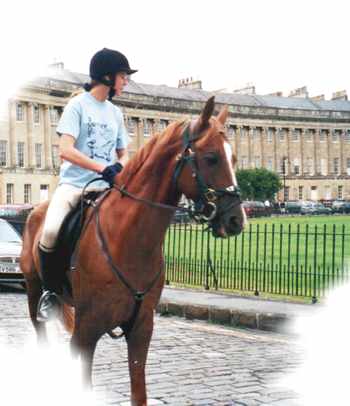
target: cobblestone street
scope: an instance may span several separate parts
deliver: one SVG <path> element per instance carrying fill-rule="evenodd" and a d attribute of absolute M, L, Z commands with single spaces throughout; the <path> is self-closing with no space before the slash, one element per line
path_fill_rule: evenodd
<path fill-rule="evenodd" d="M 302 353 L 297 347 L 294 339 L 283 335 L 258 331 L 228 328 L 197 321 L 189 321 L 174 317 L 167 318 L 156 316 L 155 329 L 149 354 L 147 372 L 149 405 L 160 405 L 164 404 L 177 406 L 186 405 L 257 405 L 290 406 L 298 405 L 295 394 L 277 382 L 301 363 Z M 95 389 L 103 405 L 129 405 L 129 382 L 126 345 L 124 341 L 115 341 L 105 335 L 100 341 L 95 355 L 94 372 Z M 1 322 L 0 327 L 0 341 L 15 348 L 21 346 L 24 340 L 33 330 L 28 316 L 26 298 L 25 294 L 19 291 L 10 290 L 0 293 Z"/>

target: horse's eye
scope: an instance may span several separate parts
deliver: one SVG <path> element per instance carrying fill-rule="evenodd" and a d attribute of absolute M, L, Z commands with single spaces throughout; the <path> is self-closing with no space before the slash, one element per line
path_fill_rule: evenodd
<path fill-rule="evenodd" d="M 204 158 L 206 163 L 207 163 L 208 166 L 215 166 L 219 161 L 218 156 L 213 154 L 214 155 L 209 155 Z"/>

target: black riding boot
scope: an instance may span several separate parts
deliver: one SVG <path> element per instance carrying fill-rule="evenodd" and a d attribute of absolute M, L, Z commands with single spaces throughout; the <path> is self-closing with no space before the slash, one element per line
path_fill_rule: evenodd
<path fill-rule="evenodd" d="M 41 275 L 42 278 L 43 292 L 38 304 L 37 317 L 38 322 L 46 322 L 58 316 L 60 308 L 60 303 L 58 297 L 56 293 L 57 289 L 56 277 L 55 272 L 55 267 L 57 259 L 55 252 L 46 252 L 42 250 L 39 245 L 38 249 Z"/>

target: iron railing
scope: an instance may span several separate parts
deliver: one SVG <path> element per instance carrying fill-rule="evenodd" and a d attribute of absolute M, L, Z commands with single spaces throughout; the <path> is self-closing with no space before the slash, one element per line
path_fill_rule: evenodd
<path fill-rule="evenodd" d="M 293 225 L 275 224 L 249 224 L 248 228 L 238 236 L 225 239 L 215 239 L 202 225 L 184 224 L 174 224 L 168 230 L 164 246 L 166 266 L 166 282 L 209 288 L 231 290 L 252 291 L 257 295 L 264 293 L 293 296 L 311 297 L 314 302 L 329 290 L 348 280 L 350 259 L 350 235 L 347 231 L 345 225 L 319 225 L 297 224 Z"/>

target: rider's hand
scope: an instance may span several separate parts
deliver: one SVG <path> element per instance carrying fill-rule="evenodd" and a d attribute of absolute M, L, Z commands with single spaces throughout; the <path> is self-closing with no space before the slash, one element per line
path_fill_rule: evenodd
<path fill-rule="evenodd" d="M 114 179 L 117 174 L 122 171 L 123 167 L 121 163 L 120 162 L 116 162 L 115 164 L 107 166 L 99 173 L 102 175 L 103 180 L 104 180 L 112 187 L 114 183 Z"/>

